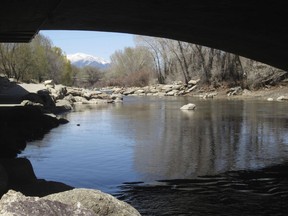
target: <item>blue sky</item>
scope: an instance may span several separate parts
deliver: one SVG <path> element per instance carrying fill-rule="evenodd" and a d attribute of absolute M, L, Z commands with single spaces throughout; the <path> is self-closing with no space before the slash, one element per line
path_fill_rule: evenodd
<path fill-rule="evenodd" d="M 135 46 L 133 38 L 133 35 L 130 34 L 116 33 L 100 32 L 84 31 L 41 31 L 39 32 L 49 38 L 52 42 L 54 46 L 60 47 L 66 54 L 72 54 L 80 52 L 104 58 L 106 60 L 110 60 L 110 56 L 117 50 L 121 50 L 127 47 L 133 47 Z"/>

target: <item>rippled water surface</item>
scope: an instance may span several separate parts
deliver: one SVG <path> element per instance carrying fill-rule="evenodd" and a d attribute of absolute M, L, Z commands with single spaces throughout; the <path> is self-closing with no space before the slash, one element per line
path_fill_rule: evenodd
<path fill-rule="evenodd" d="M 84 187 L 101 189 L 131 203 L 144 215 L 286 215 L 288 196 L 288 116 L 286 103 L 260 101 L 222 100 L 197 100 L 192 98 L 176 97 L 165 98 L 141 97 L 126 97 L 123 104 L 84 107 L 78 107 L 77 111 L 70 113 L 65 116 L 70 122 L 55 129 L 45 136 L 43 140 L 30 143 L 22 155 L 31 161 L 38 177 L 61 182 L 77 187 Z M 189 102 L 195 103 L 197 107 L 196 111 L 181 111 L 180 107 Z"/>

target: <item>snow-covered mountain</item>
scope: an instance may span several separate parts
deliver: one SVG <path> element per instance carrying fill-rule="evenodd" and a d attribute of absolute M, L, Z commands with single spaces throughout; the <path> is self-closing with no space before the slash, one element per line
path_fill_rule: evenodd
<path fill-rule="evenodd" d="M 97 57 L 92 55 L 81 53 L 74 53 L 76 54 L 71 54 L 67 55 L 67 58 L 72 62 L 70 63 L 76 66 L 81 68 L 82 67 L 88 66 L 95 67 L 102 69 L 109 67 L 110 63 L 102 58 L 101 57 Z"/>

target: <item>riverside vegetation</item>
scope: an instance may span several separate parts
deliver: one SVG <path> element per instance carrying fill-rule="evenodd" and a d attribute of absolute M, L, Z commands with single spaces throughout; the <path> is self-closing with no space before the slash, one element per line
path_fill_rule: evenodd
<path fill-rule="evenodd" d="M 93 67 L 78 68 L 72 65 L 65 54 L 59 47 L 55 47 L 49 39 L 39 33 L 30 44 L 14 43 L 0 43 L 0 95 L 1 103 L 21 103 L 25 105 L 42 106 L 44 110 L 55 113 L 72 110 L 74 104 L 122 103 L 123 95 L 171 96 L 190 95 L 202 98 L 212 98 L 224 96 L 264 97 L 270 100 L 284 100 L 288 99 L 286 95 L 287 72 L 272 67 L 243 57 L 215 49 L 189 43 L 167 39 L 142 36 L 135 36 L 135 47 L 128 47 L 123 50 L 116 51 L 111 57 L 111 65 L 105 70 Z"/>
<path fill-rule="evenodd" d="M 78 68 L 72 65 L 60 48 L 54 46 L 49 39 L 40 34 L 29 44 L 13 43 L 6 43 L 0 44 L 0 72 L 2 79 L 0 86 L 0 97 L 12 95 L 15 97 L 15 91 L 10 90 L 13 83 L 17 83 L 29 94 L 18 99 L 17 103 L 40 105 L 53 112 L 71 110 L 74 104 L 92 104 L 122 102 L 123 95 L 138 95 L 168 96 L 191 95 L 203 98 L 212 98 L 216 97 L 241 95 L 245 97 L 260 96 L 270 100 L 287 100 L 286 91 L 287 72 L 272 67 L 240 56 L 211 48 L 175 40 L 142 36 L 135 36 L 135 47 L 128 47 L 123 50 L 116 51 L 111 57 L 110 67 L 103 69 L 91 67 Z M 29 83 L 30 87 L 24 84 L 18 83 Z"/>
<path fill-rule="evenodd" d="M 49 39 L 40 34 L 28 44 L 14 43 L 6 43 L 0 44 L 0 74 L 4 74 L 7 78 L 12 78 L 18 81 L 29 83 L 40 83 L 46 80 L 52 80 L 57 84 L 62 84 L 66 86 L 73 86 L 91 89 L 97 87 L 111 86 L 124 87 L 141 87 L 160 84 L 160 85 L 176 83 L 174 81 L 181 81 L 185 87 L 188 85 L 190 80 L 200 80 L 194 91 L 201 89 L 228 89 L 232 87 L 241 87 L 241 89 L 254 90 L 279 84 L 279 82 L 285 80 L 287 76 L 287 72 L 269 66 L 243 57 L 215 49 L 189 43 L 167 39 L 142 36 L 135 36 L 135 47 L 127 47 L 123 50 L 117 50 L 111 57 L 111 62 L 110 67 L 104 70 L 97 68 L 90 67 L 78 68 L 70 63 L 65 54 L 59 47 L 55 47 Z"/>

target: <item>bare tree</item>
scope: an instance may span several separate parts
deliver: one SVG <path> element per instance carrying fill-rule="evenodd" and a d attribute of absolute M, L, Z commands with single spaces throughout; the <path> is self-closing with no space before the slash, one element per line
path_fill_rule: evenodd
<path fill-rule="evenodd" d="M 275 77 L 271 78 L 272 74 L 277 70 L 271 70 L 269 66 L 261 64 L 260 65 L 254 64 L 237 55 L 229 53 L 219 50 L 189 43 L 162 38 L 149 37 L 145 36 L 136 36 L 136 42 L 148 48 L 152 57 L 153 55 L 154 71 L 159 83 L 164 83 L 178 79 L 180 74 L 186 84 L 192 77 L 200 77 L 202 83 L 210 85 L 219 86 L 223 81 L 231 85 L 240 85 L 244 86 L 254 85 L 253 80 L 257 79 L 257 83 L 263 83 L 261 82 L 266 76 L 265 80 L 275 80 Z M 255 71 L 259 71 L 257 67 L 265 67 L 268 75 L 264 76 L 257 72 L 257 75 L 253 75 Z M 277 77 L 282 76 L 282 73 L 279 73 Z M 248 82 L 246 81 L 252 79 Z"/>
<path fill-rule="evenodd" d="M 139 45 L 148 47 L 149 50 L 154 62 L 154 72 L 155 72 L 158 83 L 163 84 L 166 82 L 166 78 L 170 75 L 169 74 L 173 73 L 173 69 L 175 65 L 175 61 L 172 57 L 171 53 L 168 46 L 167 47 L 167 43 L 166 39 L 162 38 L 151 37 L 145 36 L 136 36 L 135 39 L 137 44 Z"/>
<path fill-rule="evenodd" d="M 191 78 L 190 73 L 190 68 L 191 68 L 193 52 L 192 51 L 192 44 L 187 43 L 185 42 L 177 41 L 177 44 L 176 49 L 172 49 L 172 51 L 175 55 L 181 68 L 182 73 L 184 78 L 184 81 L 187 85 Z"/>
<path fill-rule="evenodd" d="M 103 72 L 99 71 L 101 70 L 95 67 L 85 67 L 84 70 L 85 75 L 86 73 L 87 78 L 87 82 L 90 86 L 90 87 L 95 85 L 95 83 L 96 83 L 102 78 L 103 74 Z"/>
<path fill-rule="evenodd" d="M 146 47 L 141 46 L 137 46 L 134 48 L 128 47 L 123 50 L 119 50 L 114 53 L 111 57 L 111 65 L 107 73 L 106 73 L 110 80 L 110 84 L 112 79 L 119 84 L 120 85 L 125 85 L 124 81 L 125 82 L 130 83 L 137 83 L 137 79 L 143 83 L 141 80 L 143 80 L 143 75 L 148 76 L 153 70 L 153 60 L 151 54 Z M 116 83 L 111 84 L 116 85 Z M 147 79 L 144 80 L 147 82 Z M 133 78 L 133 82 L 132 81 Z"/>
<path fill-rule="evenodd" d="M 197 55 L 199 59 L 199 65 L 200 65 L 202 70 L 201 79 L 203 83 L 205 83 L 209 84 L 212 76 L 212 70 L 215 54 L 215 50 L 212 48 L 202 47 L 204 46 L 199 45 L 195 45 L 196 51 L 197 51 Z"/>

